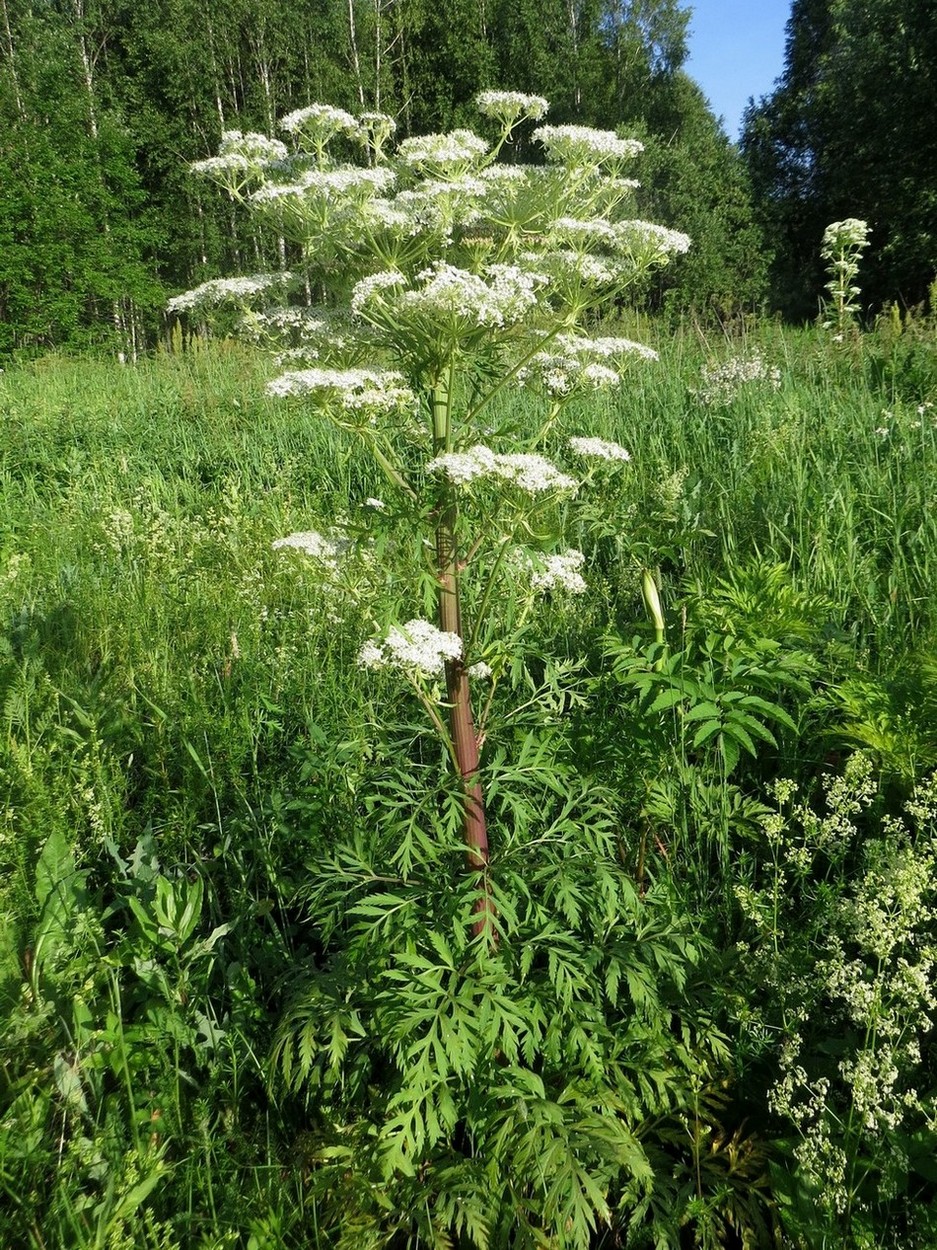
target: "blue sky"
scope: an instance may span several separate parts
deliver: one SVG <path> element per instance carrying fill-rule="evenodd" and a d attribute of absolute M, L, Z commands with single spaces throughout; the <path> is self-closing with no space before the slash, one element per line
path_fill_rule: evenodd
<path fill-rule="evenodd" d="M 688 0 L 687 6 L 693 10 L 689 28 L 689 58 L 684 68 L 699 84 L 717 116 L 722 116 L 730 138 L 736 140 L 742 113 L 750 96 L 758 97 L 769 92 L 783 68 L 786 23 L 791 9 L 790 0 Z"/>

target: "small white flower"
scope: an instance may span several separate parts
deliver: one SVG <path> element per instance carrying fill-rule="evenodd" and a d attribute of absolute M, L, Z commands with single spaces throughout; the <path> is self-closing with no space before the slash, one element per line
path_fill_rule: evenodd
<path fill-rule="evenodd" d="M 430 622 L 414 618 L 402 626 L 392 626 L 383 642 L 372 641 L 365 643 L 359 652 L 358 661 L 360 666 L 372 669 L 393 668 L 425 677 L 436 677 L 443 671 L 446 661 L 460 658 L 462 653 L 462 640 L 457 634 L 440 630 Z"/>
<path fill-rule="evenodd" d="M 470 678 L 483 680 L 491 677 L 492 673 L 491 667 L 486 661 L 478 661 L 470 666 L 467 671 Z"/>
<path fill-rule="evenodd" d="M 534 131 L 533 138 L 541 143 L 547 150 L 548 160 L 579 168 L 632 158 L 644 150 L 640 142 L 633 139 L 620 139 L 611 131 L 603 131 L 581 126 L 567 125 L 563 126 L 543 126 Z"/>
<path fill-rule="evenodd" d="M 581 456 L 616 461 L 627 461 L 631 459 L 629 452 L 618 444 L 597 438 L 577 436 L 569 439 L 569 445 L 572 451 Z"/>
<path fill-rule="evenodd" d="M 414 167 L 423 166 L 441 171 L 471 166 L 489 150 L 487 142 L 468 130 L 458 129 L 446 134 L 428 134 L 406 139 L 399 146 L 397 154 L 406 165 Z"/>
<path fill-rule="evenodd" d="M 497 456 L 496 474 L 529 493 L 540 493 L 550 490 L 573 490 L 579 485 L 574 479 L 560 472 L 551 462 L 541 455 L 535 454 L 516 453 Z"/>
<path fill-rule="evenodd" d="M 539 493 L 553 489 L 575 489 L 578 484 L 574 479 L 562 473 L 542 455 L 523 453 L 498 454 L 483 445 L 477 445 L 464 452 L 443 453 L 427 465 L 427 472 L 443 473 L 455 485 L 465 485 L 480 478 L 493 477 L 505 480 L 529 493 Z"/>
<path fill-rule="evenodd" d="M 614 228 L 618 245 L 630 250 L 635 250 L 636 246 L 664 257 L 672 253 L 681 254 L 687 252 L 692 242 L 686 234 L 644 220 L 631 220 L 617 223 Z"/>
<path fill-rule="evenodd" d="M 378 669 L 386 666 L 386 662 L 383 647 L 374 642 L 367 642 L 359 649 L 358 660 L 359 667 L 370 669 Z"/>
<path fill-rule="evenodd" d="M 354 137 L 359 131 L 359 125 L 355 118 L 343 110 L 326 104 L 314 104 L 293 111 L 282 118 L 279 123 L 281 129 L 292 134 L 304 132 L 324 141 L 339 133 Z"/>
<path fill-rule="evenodd" d="M 167 310 L 171 312 L 190 311 L 201 307 L 208 308 L 231 302 L 245 303 L 277 286 L 286 286 L 294 279 L 291 273 L 257 274 L 240 277 L 209 280 L 194 289 L 182 293 L 170 299 L 167 304 Z"/>
<path fill-rule="evenodd" d="M 272 544 L 272 550 L 295 549 L 314 558 L 333 570 L 337 568 L 339 560 L 348 550 L 351 544 L 348 538 L 328 538 L 315 531 L 293 532 L 285 537 L 275 540 Z"/>
<path fill-rule="evenodd" d="M 598 243 L 613 246 L 617 240 L 614 228 L 611 223 L 602 219 L 582 220 L 569 217 L 560 217 L 552 223 L 552 232 L 575 243 L 588 247 Z"/>
<path fill-rule="evenodd" d="M 367 304 L 385 291 L 406 285 L 407 280 L 403 274 L 395 270 L 377 272 L 360 280 L 354 286 L 351 297 L 351 308 L 354 313 L 360 314 Z"/>
<path fill-rule="evenodd" d="M 834 222 L 827 226 L 822 241 L 821 256 L 830 260 L 837 252 L 852 249 L 862 249 L 868 245 L 869 226 L 864 220 L 849 218 L 839 222 Z"/>
<path fill-rule="evenodd" d="M 368 497 L 364 502 L 364 506 L 380 511 L 386 509 L 386 505 L 384 501 L 374 497 Z"/>
<path fill-rule="evenodd" d="M 539 120 L 547 113 L 549 106 L 546 98 L 512 91 L 498 91 L 493 90 L 480 92 L 475 98 L 476 107 L 485 115 L 501 121 L 506 125 L 512 125 L 520 118 Z"/>
<path fill-rule="evenodd" d="M 587 588 L 586 583 L 579 571 L 584 563 L 585 557 L 580 550 L 570 549 L 565 552 L 541 557 L 542 567 L 536 568 L 537 561 L 532 561 L 533 569 L 531 584 L 533 589 L 542 591 L 563 590 L 572 594 L 580 594 L 585 592 Z"/>
<path fill-rule="evenodd" d="M 396 372 L 365 369 L 337 369 L 312 368 L 287 372 L 267 383 L 266 393 L 275 397 L 298 396 L 318 392 L 336 400 L 341 408 L 347 412 L 366 411 L 374 414 L 395 412 L 404 409 L 412 409 L 416 403 L 416 396 L 404 383 L 403 376 Z"/>
<path fill-rule="evenodd" d="M 727 405 L 737 398 L 741 390 L 753 383 L 768 382 L 776 389 L 780 386 L 781 374 L 779 369 L 768 367 L 760 355 L 755 354 L 749 357 L 734 357 L 720 363 L 715 363 L 704 366 L 701 371 L 703 385 L 694 392 L 699 400 L 706 405 Z"/>
<path fill-rule="evenodd" d="M 450 316 L 478 327 L 503 327 L 517 323 L 537 302 L 537 289 L 548 281 L 545 275 L 525 270 L 513 265 L 491 265 L 487 272 L 488 282 L 481 276 L 443 262 L 437 262 L 416 276 L 421 287 L 405 291 L 399 298 L 397 305 L 401 310 L 429 314 L 435 317 Z"/>
<path fill-rule="evenodd" d="M 479 444 L 464 452 L 453 452 L 440 454 L 427 464 L 426 469 L 427 473 L 441 473 L 456 485 L 465 485 L 481 477 L 494 475 L 497 470 L 498 456 L 488 448 Z"/>

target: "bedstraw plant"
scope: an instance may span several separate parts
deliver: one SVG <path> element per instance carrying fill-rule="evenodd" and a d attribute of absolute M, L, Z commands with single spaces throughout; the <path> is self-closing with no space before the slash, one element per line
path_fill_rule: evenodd
<path fill-rule="evenodd" d="M 634 181 L 624 175 L 643 145 L 602 130 L 541 124 L 525 137 L 546 157 L 542 164 L 516 163 L 516 135 L 542 120 L 548 103 L 537 96 L 489 90 L 477 98 L 490 139 L 465 130 L 407 138 L 393 147 L 394 120 L 314 103 L 281 119 L 287 142 L 229 131 L 218 155 L 195 165 L 284 239 L 289 272 L 212 282 L 174 299 L 172 309 L 192 319 L 220 306 L 239 308 L 243 331 L 274 349 L 280 370 L 267 391 L 366 445 L 386 483 L 381 498 L 369 497 L 357 522 L 322 533 L 304 528 L 274 545 L 318 565 L 334 596 L 336 629 L 359 629 L 358 664 L 368 675 L 377 727 L 370 765 L 348 781 L 357 816 L 313 852 L 303 894 L 312 924 L 313 968 L 286 1013 L 274 1053 L 281 1079 L 311 1103 L 311 1154 L 328 1244 L 384 1245 L 400 1234 L 434 1245 L 586 1246 L 597 1227 L 613 1225 L 675 1245 L 683 1213 L 668 1177 L 654 1175 L 641 1128 L 698 1103 L 722 1044 L 687 992 L 699 950 L 690 925 L 658 891 L 638 892 L 623 867 L 615 795 L 569 764 L 564 712 L 582 696 L 578 662 L 550 658 L 550 616 L 586 589 L 588 555 L 565 539 L 574 515 L 578 542 L 610 525 L 607 502 L 586 489 L 628 469 L 627 448 L 583 431 L 560 439 L 560 417 L 571 403 L 621 384 L 627 367 L 656 359 L 646 346 L 586 329 L 642 276 L 690 246 L 685 235 L 628 215 Z M 540 418 L 534 438 L 521 438 L 510 399 L 519 387 L 538 397 Z M 408 724 L 393 736 L 400 683 L 417 698 L 432 734 Z"/>

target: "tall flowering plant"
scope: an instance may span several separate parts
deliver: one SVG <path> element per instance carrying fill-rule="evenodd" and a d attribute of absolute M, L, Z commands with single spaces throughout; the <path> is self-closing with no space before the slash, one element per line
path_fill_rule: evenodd
<path fill-rule="evenodd" d="M 686 236 L 628 215 L 635 182 L 624 175 L 643 145 L 603 130 L 540 124 L 531 136 L 546 159 L 542 164 L 509 163 L 502 159 L 519 125 L 541 121 L 549 107 L 543 98 L 516 92 L 486 91 L 476 105 L 494 126 L 493 143 L 465 129 L 408 138 L 393 147 L 394 120 L 379 113 L 352 115 L 323 103 L 296 110 L 280 120 L 288 142 L 234 131 L 224 134 L 219 154 L 193 166 L 272 224 L 300 259 L 293 272 L 209 282 L 172 300 L 171 309 L 190 313 L 231 301 L 243 305 L 245 324 L 255 336 L 276 346 L 286 370 L 268 384 L 271 395 L 304 397 L 327 419 L 366 442 L 391 486 L 432 530 L 436 599 L 435 622 L 416 617 L 363 644 L 359 662 L 369 669 L 393 668 L 411 682 L 444 743 L 463 792 L 463 832 L 469 870 L 478 877 L 475 934 L 495 935 L 480 746 L 485 730 L 472 708 L 472 675 L 489 681 L 485 709 L 504 665 L 482 619 L 496 577 L 514 550 L 518 532 L 545 536 L 546 548 L 526 554 L 534 589 L 584 589 L 579 551 L 548 550 L 560 538 L 541 522 L 549 506 L 576 495 L 583 475 L 560 468 L 531 444 L 522 448 L 493 401 L 509 387 L 524 386 L 542 395 L 544 436 L 571 399 L 620 384 L 626 362 L 655 358 L 649 348 L 619 337 L 590 337 L 581 329 L 590 313 L 617 300 L 642 274 L 690 246 Z M 619 445 L 583 436 L 570 441 L 576 465 L 623 463 L 629 454 Z M 281 298 L 301 284 L 328 297 L 321 308 Z M 466 616 L 465 578 L 475 577 L 474 620 Z M 426 449 L 421 461 L 400 456 L 406 443 Z M 314 534 L 310 552 L 321 555 L 321 540 Z"/>
<path fill-rule="evenodd" d="M 416 761 L 378 778 L 303 882 L 303 895 L 315 920 L 315 957 L 281 1021 L 273 1056 L 286 1086 L 313 1099 L 314 1178 L 329 1244 L 356 1248 L 400 1244 L 587 1248 L 597 1228 L 629 1220 L 654 1226 L 659 1245 L 679 1244 L 680 1198 L 667 1168 L 657 1195 L 642 1129 L 693 1103 L 721 1039 L 709 1023 L 696 1020 L 684 992 L 697 944 L 669 901 L 635 887 L 622 863 L 614 794 L 569 764 L 556 710 L 578 697 L 558 663 L 524 660 L 537 599 L 585 592 L 587 557 L 564 541 L 564 519 L 589 482 L 627 471 L 628 450 L 582 429 L 561 443 L 558 420 L 568 403 L 620 385 L 627 366 L 655 358 L 646 346 L 583 328 L 644 272 L 688 247 L 688 238 L 628 214 L 634 182 L 624 175 L 642 145 L 606 131 L 542 124 L 547 102 L 518 92 L 485 92 L 477 99 L 492 140 L 465 130 L 394 140 L 392 119 L 312 104 L 282 119 L 287 142 L 231 132 L 218 155 L 195 166 L 264 218 L 284 240 L 290 271 L 208 283 L 173 302 L 188 316 L 233 299 L 251 336 L 276 348 L 280 371 L 268 389 L 362 441 L 387 481 L 383 499 L 368 499 L 369 526 L 286 535 L 274 544 L 317 562 L 324 582 L 368 603 L 368 585 L 409 586 L 399 608 L 358 641 L 361 669 L 408 683 L 443 745 L 444 784 L 425 787 Z M 499 682 L 531 681 L 534 696 L 509 712 L 512 751 L 499 742 L 493 712 Z M 511 394 L 522 387 L 535 397 L 536 434 L 522 439 Z M 508 161 L 521 125 L 546 158 L 538 165 Z M 525 710 L 537 723 L 526 736 L 515 731 Z M 593 511 L 594 524 L 609 526 L 605 499 Z"/>
<path fill-rule="evenodd" d="M 860 310 L 859 299 L 861 288 L 855 284 L 864 250 L 868 247 L 869 226 L 864 220 L 848 218 L 842 221 L 830 223 L 825 229 L 821 247 L 821 256 L 827 263 L 829 279 L 825 285 L 829 293 L 824 328 L 835 330 L 834 341 L 842 341 L 849 330 L 854 329 L 856 317 Z"/>

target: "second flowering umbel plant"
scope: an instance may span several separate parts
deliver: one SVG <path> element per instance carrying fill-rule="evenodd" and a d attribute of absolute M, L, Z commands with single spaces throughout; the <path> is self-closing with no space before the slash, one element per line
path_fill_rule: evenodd
<path fill-rule="evenodd" d="M 621 338 L 587 336 L 582 328 L 588 315 L 619 298 L 642 274 L 690 246 L 686 235 L 632 217 L 628 209 L 636 183 L 625 174 L 643 146 L 635 140 L 579 126 L 538 125 L 530 136 L 546 159 L 542 164 L 509 163 L 502 159 L 514 130 L 540 122 L 548 110 L 545 99 L 516 92 L 485 91 L 476 100 L 492 139 L 465 130 L 408 137 L 393 148 L 394 121 L 375 112 L 356 117 L 321 103 L 295 110 L 280 122 L 287 143 L 233 131 L 224 136 L 220 154 L 193 167 L 271 223 L 297 256 L 289 276 L 201 288 L 176 299 L 173 306 L 192 315 L 227 292 L 244 308 L 244 323 L 254 337 L 275 346 L 286 369 L 268 385 L 271 395 L 297 397 L 366 442 L 403 507 L 411 508 L 433 553 L 436 622 L 414 617 L 363 643 L 359 659 L 364 667 L 392 669 L 412 684 L 441 736 L 462 789 L 464 838 L 469 869 L 478 879 L 473 931 L 495 941 L 498 921 L 490 892 L 488 838 L 480 756 L 492 691 L 504 670 L 506 649 L 490 636 L 486 619 L 496 578 L 525 565 L 512 557 L 520 535 L 535 536 L 534 590 L 583 589 L 582 554 L 564 552 L 555 503 L 576 494 L 585 462 L 594 470 L 620 468 L 629 458 L 624 448 L 583 435 L 573 440 L 569 467 L 557 465 L 534 443 L 520 446 L 496 397 L 520 385 L 541 396 L 544 438 L 569 400 L 620 384 L 626 363 L 655 357 L 648 348 Z M 325 307 L 258 307 L 272 290 L 298 289 L 328 292 Z M 484 704 L 473 711 L 470 674 L 485 674 Z"/>

